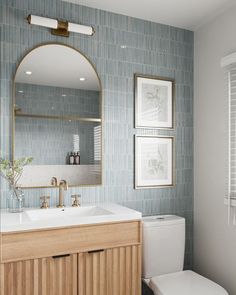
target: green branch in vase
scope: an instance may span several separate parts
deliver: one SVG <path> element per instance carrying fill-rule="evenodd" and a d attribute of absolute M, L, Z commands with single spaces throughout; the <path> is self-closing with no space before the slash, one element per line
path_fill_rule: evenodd
<path fill-rule="evenodd" d="M 33 161 L 33 158 L 31 157 L 25 157 L 12 161 L 0 157 L 0 175 L 5 179 L 6 179 L 9 184 L 13 189 L 17 188 L 17 184 L 23 172 L 23 167 L 29 164 Z"/>

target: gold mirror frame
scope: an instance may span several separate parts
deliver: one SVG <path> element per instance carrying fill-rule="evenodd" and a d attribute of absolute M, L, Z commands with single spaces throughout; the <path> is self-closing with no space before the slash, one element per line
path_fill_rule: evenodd
<path fill-rule="evenodd" d="M 12 157 L 12 161 L 14 161 L 15 149 L 15 109 L 16 97 L 15 93 L 16 87 L 15 88 L 16 81 L 15 83 L 16 75 L 17 71 L 25 57 L 31 52 L 36 49 L 42 47 L 49 45 L 59 45 L 64 46 L 76 51 L 78 53 L 82 55 L 90 64 L 94 70 L 98 79 L 100 88 L 99 98 L 100 106 L 101 128 L 101 183 L 99 184 L 90 184 L 68 185 L 68 187 L 87 187 L 102 186 L 103 184 L 103 176 L 104 158 L 103 145 L 104 147 L 103 140 L 103 107 L 104 109 L 103 100 L 103 90 L 101 80 L 98 74 L 97 70 L 95 66 L 90 60 L 87 56 L 78 49 L 70 45 L 59 42 L 46 42 L 33 47 L 33 48 L 27 51 L 23 56 L 17 66 L 15 72 L 13 79 L 12 96 L 12 139 L 11 143 Z M 20 187 L 23 189 L 42 188 L 55 188 L 55 186 L 49 186 L 30 186 L 24 187 L 25 186 Z M 85 121 L 88 121 L 87 117 Z M 93 121 L 92 118 L 91 121 Z"/>

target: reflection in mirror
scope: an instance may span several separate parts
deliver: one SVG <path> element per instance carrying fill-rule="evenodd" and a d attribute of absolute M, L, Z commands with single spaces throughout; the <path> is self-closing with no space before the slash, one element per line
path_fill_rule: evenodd
<path fill-rule="evenodd" d="M 14 112 L 15 116 L 14 155 L 15 159 L 26 156 L 34 157 L 33 163 L 25 168 L 20 183 L 22 187 L 49 187 L 52 176 L 61 179 L 66 179 L 70 186 L 101 184 L 101 120 L 101 90 L 100 81 L 94 68 L 88 60 L 76 50 L 70 47 L 58 44 L 49 44 L 38 47 L 30 52 L 21 62 L 17 70 L 15 78 L 15 93 Z"/>

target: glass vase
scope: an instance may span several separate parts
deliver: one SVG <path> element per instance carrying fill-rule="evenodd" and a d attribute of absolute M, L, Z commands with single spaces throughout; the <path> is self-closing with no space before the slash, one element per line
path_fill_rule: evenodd
<path fill-rule="evenodd" d="M 24 211 L 24 193 L 18 188 L 11 188 L 10 193 L 9 191 L 8 202 L 8 212 L 15 213 L 19 213 Z"/>

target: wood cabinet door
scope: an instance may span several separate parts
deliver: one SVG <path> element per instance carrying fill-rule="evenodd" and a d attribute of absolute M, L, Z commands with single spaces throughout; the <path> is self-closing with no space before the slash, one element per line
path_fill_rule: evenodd
<path fill-rule="evenodd" d="M 78 295 L 77 282 L 77 271 L 78 267 L 77 262 L 77 254 L 73 254 L 66 256 L 60 256 L 36 259 L 14 262 L 0 264 L 0 285 L 1 295 Z"/>
<path fill-rule="evenodd" d="M 141 295 L 141 260 L 140 245 L 136 245 L 134 246 L 118 247 L 104 250 L 79 253 L 78 258 L 78 294 L 81 295 Z"/>

